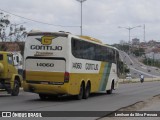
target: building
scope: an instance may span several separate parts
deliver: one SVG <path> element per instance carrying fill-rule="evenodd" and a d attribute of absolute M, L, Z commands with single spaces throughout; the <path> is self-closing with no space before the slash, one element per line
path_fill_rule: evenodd
<path fill-rule="evenodd" d="M 0 50 L 7 51 L 21 51 L 23 53 L 24 46 L 24 42 L 0 42 Z"/>
<path fill-rule="evenodd" d="M 136 38 L 135 38 L 133 39 L 132 40 L 132 45 L 139 45 L 140 43 L 140 39 Z"/>
<path fill-rule="evenodd" d="M 152 51 L 148 53 L 146 53 L 146 57 L 152 59 L 156 60 L 160 60 L 160 48 L 156 48 L 152 49 Z"/>

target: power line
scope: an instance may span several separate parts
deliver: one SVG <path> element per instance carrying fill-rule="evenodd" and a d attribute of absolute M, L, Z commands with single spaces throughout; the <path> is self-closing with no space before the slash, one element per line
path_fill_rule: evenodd
<path fill-rule="evenodd" d="M 28 18 L 18 15 L 12 13 L 5 10 L 0 9 L 0 11 L 2 11 L 17 17 L 25 19 L 30 21 L 37 22 L 37 23 L 49 25 L 59 27 L 81 27 L 79 26 L 69 26 L 57 25 L 44 22 L 35 20 Z"/>

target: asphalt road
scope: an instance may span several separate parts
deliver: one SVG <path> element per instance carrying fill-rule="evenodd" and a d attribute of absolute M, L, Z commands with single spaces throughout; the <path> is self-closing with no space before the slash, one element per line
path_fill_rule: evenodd
<path fill-rule="evenodd" d="M 75 100 L 74 97 L 60 97 L 59 99 L 53 100 L 42 101 L 40 100 L 38 94 L 28 93 L 21 91 L 21 92 L 19 96 L 15 97 L 5 94 L 5 92 L 1 92 L 0 99 L 0 111 L 113 111 L 118 109 L 140 101 L 151 98 L 152 96 L 160 94 L 160 82 L 156 81 L 158 82 L 149 82 L 139 83 L 125 84 L 121 84 L 119 85 L 119 89 L 115 90 L 113 94 L 109 95 L 104 93 L 100 93 L 92 94 L 86 101 L 85 99 L 81 100 Z M 58 119 L 66 119 L 70 120 L 72 119 L 76 119 L 72 117 L 73 118 L 55 118 Z M 96 119 L 94 118 L 76 118 L 79 119 Z M 52 119 L 50 118 L 49 118 L 47 119 Z"/>
<path fill-rule="evenodd" d="M 126 53 L 122 51 L 120 51 L 121 57 L 121 58 L 124 62 L 125 63 L 127 64 L 130 69 L 130 71 L 132 78 L 139 78 L 141 73 L 142 74 L 143 74 L 145 78 L 160 78 L 160 69 L 155 67 L 149 66 L 147 66 L 138 61 L 136 57 L 131 55 L 129 55 Z"/>

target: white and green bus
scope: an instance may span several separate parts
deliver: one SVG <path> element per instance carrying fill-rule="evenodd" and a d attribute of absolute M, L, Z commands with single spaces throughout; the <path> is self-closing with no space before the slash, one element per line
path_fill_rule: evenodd
<path fill-rule="evenodd" d="M 118 50 L 113 47 L 103 44 L 97 40 L 89 37 L 80 37 L 69 33 L 61 32 L 33 32 L 28 34 L 25 45 L 24 56 L 24 91 L 31 92 L 39 94 L 41 99 L 45 99 L 53 95 L 65 95 L 63 94 L 72 95 L 76 95 L 77 99 L 88 98 L 90 93 L 92 93 L 104 91 L 110 94 L 112 93 L 112 90 L 116 89 L 118 85 L 118 78 L 119 70 L 118 68 L 119 54 Z"/>

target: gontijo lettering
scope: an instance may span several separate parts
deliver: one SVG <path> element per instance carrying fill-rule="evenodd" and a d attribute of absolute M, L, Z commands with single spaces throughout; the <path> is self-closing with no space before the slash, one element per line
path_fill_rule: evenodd
<path fill-rule="evenodd" d="M 62 50 L 62 46 L 50 46 L 36 45 L 31 45 L 30 48 L 32 50 L 57 50 L 61 51 Z"/>
<path fill-rule="evenodd" d="M 53 40 L 55 37 L 51 36 L 44 36 L 40 38 L 34 38 L 37 40 L 40 42 L 41 42 L 42 45 L 31 45 L 30 48 L 32 50 L 62 50 L 62 46 L 48 46 L 51 45 Z"/>
<path fill-rule="evenodd" d="M 87 64 L 85 66 L 86 70 L 98 70 L 98 64 L 85 63 Z"/>

